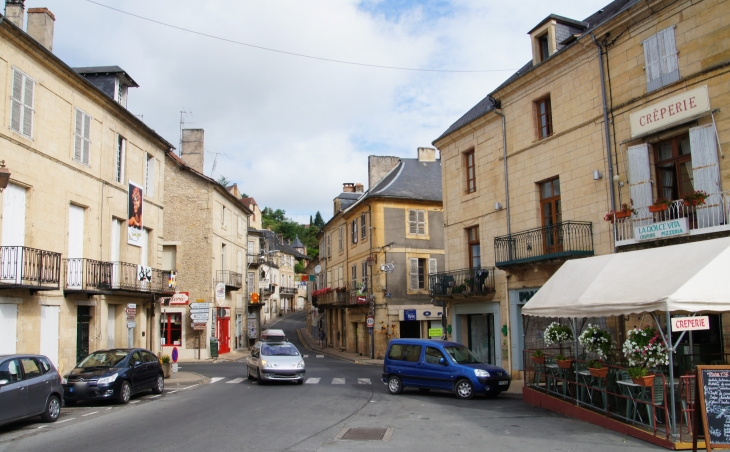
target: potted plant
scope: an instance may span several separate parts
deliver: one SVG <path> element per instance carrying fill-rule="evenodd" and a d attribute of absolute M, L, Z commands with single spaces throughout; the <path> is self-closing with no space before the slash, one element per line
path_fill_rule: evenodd
<path fill-rule="evenodd" d="M 642 367 L 631 367 L 626 370 L 634 383 L 641 386 L 649 387 L 653 385 L 654 375 L 649 375 L 647 369 Z"/>
<path fill-rule="evenodd" d="M 709 197 L 708 193 L 702 190 L 695 190 L 694 192 L 688 193 L 683 196 L 683 200 L 685 205 L 696 206 L 705 204 L 705 200 Z"/>
<path fill-rule="evenodd" d="M 170 378 L 172 373 L 172 367 L 171 359 L 169 355 L 164 354 L 160 356 L 160 362 L 162 366 L 164 379 L 165 378 Z"/>
<path fill-rule="evenodd" d="M 667 210 L 669 206 L 669 205 L 673 203 L 665 198 L 657 198 L 659 199 L 655 200 L 652 206 L 649 206 L 649 211 L 653 213 L 661 212 Z"/>
<path fill-rule="evenodd" d="M 534 351 L 532 355 L 532 359 L 535 364 L 544 364 L 545 360 L 545 357 L 543 351 L 539 349 L 538 349 Z"/>
<path fill-rule="evenodd" d="M 552 322 L 545 330 L 543 335 L 545 344 L 549 346 L 555 344 L 559 344 L 560 352 L 556 357 L 556 361 L 559 367 L 567 368 L 571 367 L 572 359 L 567 358 L 562 355 L 562 344 L 565 342 L 572 341 L 574 338 L 572 331 L 569 326 L 560 324 L 557 322 Z"/>
<path fill-rule="evenodd" d="M 572 365 L 573 360 L 571 358 L 567 357 L 566 357 L 560 353 L 555 356 L 558 367 L 565 369 L 569 369 Z"/>
<path fill-rule="evenodd" d="M 616 219 L 624 219 L 629 217 L 633 214 L 638 214 L 637 210 L 633 208 L 633 202 L 632 199 L 630 203 L 624 203 L 621 205 L 621 209 L 616 211 L 615 214 Z"/>
<path fill-rule="evenodd" d="M 633 329 L 627 332 L 627 338 L 623 345 L 623 352 L 629 363 L 629 373 L 636 384 L 645 386 L 651 384 L 653 380 L 653 376 L 648 376 L 648 368 L 651 368 L 668 364 L 668 350 L 665 343 L 658 331 L 651 326 L 647 326 L 642 329 Z M 635 380 L 631 372 L 636 376 Z"/>
<path fill-rule="evenodd" d="M 602 329 L 596 325 L 588 324 L 584 331 L 580 335 L 578 339 L 580 344 L 584 347 L 587 352 L 593 353 L 597 354 L 599 359 L 604 360 L 607 358 L 612 346 L 612 340 L 608 331 Z"/>
<path fill-rule="evenodd" d="M 587 367 L 589 372 L 590 372 L 591 376 L 599 378 L 607 378 L 608 367 L 604 366 L 600 360 L 592 360 L 587 363 Z"/>

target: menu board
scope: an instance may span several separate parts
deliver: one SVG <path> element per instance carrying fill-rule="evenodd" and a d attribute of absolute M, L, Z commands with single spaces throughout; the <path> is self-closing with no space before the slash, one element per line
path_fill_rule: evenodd
<path fill-rule="evenodd" d="M 708 451 L 712 448 L 730 448 L 730 366 L 723 365 L 721 366 L 697 366 L 697 390 L 696 394 L 699 404 L 695 403 L 695 411 L 697 418 L 696 426 L 703 425 L 706 447 Z M 695 445 L 697 435 L 699 428 L 695 428 Z"/>

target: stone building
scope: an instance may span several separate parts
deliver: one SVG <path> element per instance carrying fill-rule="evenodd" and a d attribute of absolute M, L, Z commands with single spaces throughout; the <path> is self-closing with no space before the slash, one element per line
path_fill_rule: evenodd
<path fill-rule="evenodd" d="M 727 52 L 729 5 L 720 1 L 616 0 L 581 22 L 551 14 L 529 32 L 532 54 L 528 63 L 448 128 L 434 143 L 442 153 L 443 173 L 446 271 L 437 275 L 435 297 L 449 304 L 452 339 L 481 350 L 480 340 L 486 339 L 486 360 L 511 369 L 515 378 L 523 367 L 522 349 L 542 347 L 540 337 L 523 337 L 521 308 L 567 259 L 712 238 L 728 234 L 727 219 L 730 203 L 722 186 L 730 174 L 722 149 L 727 149 L 729 117 L 722 109 L 728 103 L 730 90 Z M 725 348 L 720 336 L 726 314 L 713 316 L 713 331 L 698 339 L 704 344 L 695 353 L 718 352 Z M 475 297 L 472 291 L 452 290 L 480 270 L 496 277 L 494 284 Z M 640 226 L 665 225 L 669 219 L 682 223 L 670 238 L 636 235 Z M 624 328 L 638 324 L 637 319 L 599 319 L 622 341 Z M 700 189 L 709 194 L 705 207 L 697 207 L 684 200 Z M 663 198 L 670 208 L 655 213 L 653 204 Z M 612 212 L 632 209 L 637 212 L 625 220 Z"/>
<path fill-rule="evenodd" d="M 166 235 L 162 247 L 163 254 L 179 272 L 177 284 L 188 296 L 188 302 L 176 305 L 174 296 L 163 303 L 160 321 L 161 347 L 163 353 L 168 353 L 177 346 L 182 359 L 205 358 L 209 356 L 209 337 L 217 337 L 220 354 L 246 347 L 245 333 L 246 303 L 244 296 L 246 290 L 244 278 L 248 236 L 248 217 L 252 214 L 234 193 L 203 173 L 204 157 L 204 131 L 200 129 L 183 129 L 181 157 L 170 152 L 165 160 L 166 207 L 165 218 Z M 188 303 L 204 299 L 211 307 L 208 322 L 194 327 L 190 316 Z"/>
<path fill-rule="evenodd" d="M 85 76 L 98 71 L 92 67 L 74 70 L 52 53 L 55 16 L 45 8 L 30 8 L 27 13 L 28 32 L 23 32 L 24 2 L 17 0 L 6 3 L 5 17 L 0 18 L 0 105 L 3 111 L 0 132 L 0 153 L 12 175 L 2 195 L 2 246 L 0 258 L 0 353 L 41 353 L 49 356 L 62 372 L 70 370 L 80 358 L 99 348 L 138 346 L 154 349 L 159 342 L 159 311 L 157 299 L 174 289 L 174 276 L 163 262 L 164 158 L 173 146 L 126 108 L 127 87 L 138 85 L 119 67 L 105 68 L 105 86 Z"/>

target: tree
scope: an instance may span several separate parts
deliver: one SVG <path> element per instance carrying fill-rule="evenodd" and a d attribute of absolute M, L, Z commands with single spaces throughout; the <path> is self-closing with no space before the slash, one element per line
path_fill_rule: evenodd
<path fill-rule="evenodd" d="M 222 175 L 217 181 L 218 183 L 224 187 L 226 187 L 232 182 L 226 178 L 226 177 Z"/>
<path fill-rule="evenodd" d="M 286 239 L 292 241 L 298 236 L 307 249 L 307 255 L 311 257 L 316 257 L 319 253 L 319 243 L 316 237 L 319 230 L 317 227 L 307 227 L 290 219 L 286 218 L 286 212 L 281 209 L 273 209 L 269 207 L 265 207 L 262 211 L 262 227 L 271 229 L 272 231 L 282 235 Z M 321 214 L 319 217 L 321 222 Z"/>
<path fill-rule="evenodd" d="M 309 221 L 309 225 L 312 226 L 313 224 L 313 219 L 311 215 L 310 216 Z"/>
<path fill-rule="evenodd" d="M 314 220 L 314 225 L 320 228 L 324 227 L 325 223 L 319 211 L 317 211 Z"/>

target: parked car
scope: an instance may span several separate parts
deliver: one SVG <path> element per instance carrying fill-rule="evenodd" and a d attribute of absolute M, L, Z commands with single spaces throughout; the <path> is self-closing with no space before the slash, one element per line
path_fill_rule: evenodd
<path fill-rule="evenodd" d="M 496 398 L 502 391 L 509 389 L 511 378 L 503 368 L 482 362 L 464 345 L 453 342 L 424 339 L 395 339 L 390 342 L 384 362 L 382 381 L 386 383 L 391 394 L 400 394 L 405 387 L 415 387 L 424 392 L 433 389 L 451 391 L 460 399 L 470 399 L 477 393 L 483 393 Z"/>
<path fill-rule="evenodd" d="M 250 380 L 256 378 L 259 384 L 263 384 L 269 381 L 296 381 L 297 384 L 302 384 L 304 380 L 305 368 L 304 360 L 298 350 L 292 343 L 288 342 L 258 341 L 252 348 L 251 353 L 246 362 L 247 368 L 247 378 Z"/>
<path fill-rule="evenodd" d="M 132 395 L 138 392 L 151 389 L 154 394 L 161 394 L 164 389 L 164 382 L 163 369 L 157 356 L 145 349 L 113 349 L 93 352 L 85 358 L 70 372 L 63 377 L 64 399 L 67 405 L 74 405 L 79 401 L 110 399 L 115 400 L 123 404 L 128 403 Z"/>
<path fill-rule="evenodd" d="M 44 422 L 54 422 L 59 418 L 63 392 L 60 375 L 52 363 L 45 355 L 0 355 L 0 425 L 35 416 L 40 416 Z"/>
<path fill-rule="evenodd" d="M 262 332 L 261 337 L 261 341 L 267 341 L 282 342 L 287 341 L 284 331 L 280 329 L 267 329 Z"/>

